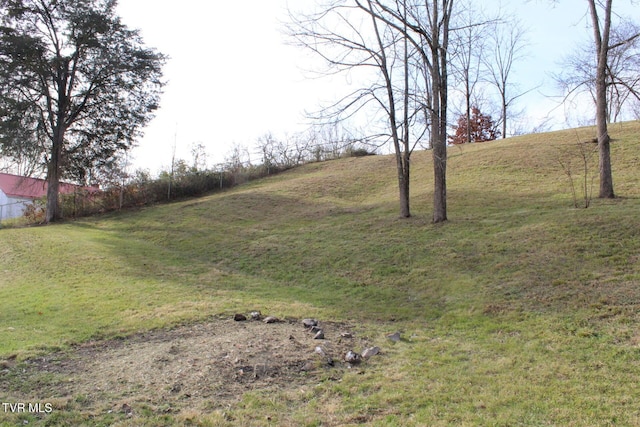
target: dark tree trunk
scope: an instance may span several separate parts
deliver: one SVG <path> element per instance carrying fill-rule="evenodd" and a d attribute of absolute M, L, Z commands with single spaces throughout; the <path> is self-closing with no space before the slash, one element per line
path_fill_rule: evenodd
<path fill-rule="evenodd" d="M 437 143 L 433 148 L 434 180 L 434 207 L 433 222 L 436 223 L 447 221 L 447 206 L 446 183 L 446 171 L 447 153 L 446 144 Z"/>
<path fill-rule="evenodd" d="M 399 181 L 400 189 L 400 199 L 401 217 L 406 218 L 411 217 L 410 210 L 410 156 L 411 154 L 409 140 L 410 130 L 409 109 L 409 94 L 410 90 L 409 79 L 409 58 L 408 39 L 406 35 L 407 31 L 407 13 L 406 0 L 404 0 L 403 5 L 404 34 L 403 41 L 404 53 L 403 57 L 404 65 L 404 82 L 403 105 L 404 114 L 403 121 L 403 135 L 402 140 L 403 148 L 402 157 L 398 156 L 401 162 L 398 166 L 402 173 L 402 177 Z"/>
<path fill-rule="evenodd" d="M 442 115 L 447 113 L 441 104 L 442 100 L 440 92 L 442 89 L 441 73 L 437 71 L 437 78 L 433 78 L 434 103 L 432 117 L 432 150 L 434 173 L 434 204 L 433 223 L 445 222 L 447 219 L 446 169 L 447 159 L 446 132 L 446 118 Z"/>
<path fill-rule="evenodd" d="M 472 142 L 471 133 L 471 95 L 469 89 L 467 89 L 466 98 L 466 118 L 467 122 L 466 131 L 466 140 L 467 144 Z M 467 82 L 467 86 L 468 88 L 468 84 Z"/>
<path fill-rule="evenodd" d="M 596 119 L 597 135 L 599 151 L 599 167 L 600 181 L 599 198 L 615 198 L 613 184 L 610 153 L 610 138 L 608 133 L 607 120 L 607 107 L 606 80 L 608 57 L 612 0 L 607 0 L 604 12 L 604 24 L 601 33 L 600 26 L 595 0 L 590 0 L 589 3 L 596 46 L 598 54 L 596 76 Z"/>
<path fill-rule="evenodd" d="M 503 92 L 502 95 L 502 138 L 504 139 L 506 138 L 507 130 L 507 102 L 505 92 Z"/>
<path fill-rule="evenodd" d="M 399 187 L 400 215 L 404 218 L 408 218 L 411 216 L 410 209 L 410 169 L 408 156 L 404 155 L 400 156 L 396 156 L 397 162 L 398 179 Z"/>
<path fill-rule="evenodd" d="M 51 158 L 48 165 L 47 184 L 47 198 L 45 218 L 45 222 L 48 223 L 61 219 L 61 215 L 59 203 L 59 191 L 60 175 L 62 159 L 63 135 L 61 132 L 57 132 L 52 145 Z"/>
<path fill-rule="evenodd" d="M 434 2 L 434 7 L 431 18 L 432 41 L 431 52 L 432 65 L 431 70 L 432 92 L 432 130 L 431 139 L 433 152 L 434 178 L 434 206 L 433 223 L 447 222 L 447 203 L 446 180 L 447 149 L 447 59 L 449 20 L 451 13 L 451 3 L 442 1 L 442 22 L 439 16 L 437 3 Z"/>

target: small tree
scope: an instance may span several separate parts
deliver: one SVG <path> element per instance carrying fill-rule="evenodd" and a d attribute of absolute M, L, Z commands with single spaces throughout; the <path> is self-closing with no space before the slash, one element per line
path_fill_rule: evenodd
<path fill-rule="evenodd" d="M 492 119 L 489 115 L 482 114 L 478 108 L 474 106 L 471 110 L 471 119 L 468 124 L 467 118 L 464 114 L 459 117 L 457 125 L 455 127 L 455 134 L 449 137 L 449 143 L 454 144 L 462 144 L 468 141 L 473 142 L 482 142 L 496 140 L 500 135 L 500 131 L 496 129 L 496 126 Z"/>
<path fill-rule="evenodd" d="M 568 178 L 575 208 L 579 208 L 580 204 L 578 200 L 578 192 L 576 188 L 576 179 L 581 187 L 583 203 L 582 205 L 585 209 L 589 207 L 592 197 L 592 189 L 595 176 L 592 172 L 592 160 L 597 150 L 597 145 L 591 146 L 593 141 L 577 142 L 573 147 L 569 147 L 559 151 L 558 162 L 563 171 Z"/>

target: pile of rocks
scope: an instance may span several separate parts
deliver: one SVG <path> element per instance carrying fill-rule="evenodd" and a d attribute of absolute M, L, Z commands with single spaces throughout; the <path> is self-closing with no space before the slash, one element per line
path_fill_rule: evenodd
<path fill-rule="evenodd" d="M 310 318 L 306 318 L 301 321 L 302 326 L 309 334 L 312 339 L 322 341 L 322 344 L 316 345 L 314 351 L 316 357 L 321 357 L 328 366 L 334 367 L 336 362 L 333 358 L 338 356 L 331 353 L 338 353 L 339 359 L 346 364 L 348 368 L 361 363 L 366 360 L 376 355 L 381 354 L 381 348 L 376 346 L 364 348 L 360 353 L 348 348 L 352 345 L 345 346 L 344 341 L 351 342 L 354 337 L 352 333 L 344 331 L 335 334 L 338 342 L 344 344 L 339 346 L 341 350 L 335 351 L 333 346 L 331 340 L 327 339 L 326 329 L 329 325 L 321 325 L 317 319 Z M 234 321 L 246 321 L 250 319 L 254 321 L 261 321 L 268 324 L 282 322 L 282 320 L 274 316 L 269 316 L 263 317 L 259 311 L 253 311 L 248 316 L 243 314 L 238 313 L 233 316 Z M 315 368 L 314 362 L 308 362 L 300 369 L 304 372 Z M 291 335 L 289 340 L 295 340 L 295 336 Z M 294 322 L 290 319 L 286 320 L 290 322 Z"/>
<path fill-rule="evenodd" d="M 381 349 L 377 346 L 367 348 L 360 353 L 355 352 L 352 350 L 348 350 L 344 355 L 342 359 L 349 365 L 353 365 L 361 363 L 362 361 L 380 353 Z M 314 334 L 314 339 L 320 339 L 324 340 L 325 338 L 324 330 L 316 319 L 303 319 L 302 322 L 303 326 L 309 331 Z M 328 365 L 333 366 L 334 364 L 333 358 L 327 354 L 326 350 L 321 346 L 315 346 L 315 353 L 327 359 Z M 342 332 L 338 335 L 342 338 L 353 338 L 352 334 L 348 332 Z"/>

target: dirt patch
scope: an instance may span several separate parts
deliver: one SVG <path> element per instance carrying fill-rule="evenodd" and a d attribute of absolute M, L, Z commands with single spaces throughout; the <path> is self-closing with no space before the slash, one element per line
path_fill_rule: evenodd
<path fill-rule="evenodd" d="M 83 409 L 90 411 L 133 411 L 141 405 L 165 412 L 224 408 L 241 398 L 244 393 L 253 390 L 286 390 L 317 382 L 319 377 L 328 374 L 339 379 L 344 369 L 351 367 L 342 360 L 349 349 L 359 352 L 368 346 L 366 339 L 357 337 L 348 324 L 320 322 L 325 334 L 325 340 L 314 340 L 314 334 L 305 328 L 299 320 L 290 320 L 269 324 L 253 320 L 238 322 L 227 318 L 200 324 L 189 325 L 167 330 L 150 331 L 122 339 L 86 343 L 69 352 L 50 354 L 0 371 L 0 392 L 13 398 L 75 400 L 82 399 Z M 28 384 L 27 390 L 22 390 L 20 384 Z M 1 378 L 13 376 L 13 380 L 6 381 Z M 316 347 L 322 347 L 322 352 L 316 351 Z"/>

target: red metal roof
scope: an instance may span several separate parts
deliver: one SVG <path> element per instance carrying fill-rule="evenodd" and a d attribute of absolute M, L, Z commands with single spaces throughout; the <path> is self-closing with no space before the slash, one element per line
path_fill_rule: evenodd
<path fill-rule="evenodd" d="M 47 184 L 45 180 L 41 179 L 26 177 L 3 173 L 0 173 L 0 188 L 7 196 L 32 199 L 39 198 L 46 196 L 47 188 Z M 59 189 L 60 193 L 70 193 L 79 188 L 84 188 L 76 185 L 64 183 L 60 183 Z M 96 191 L 97 187 L 90 187 L 86 189 Z"/>

